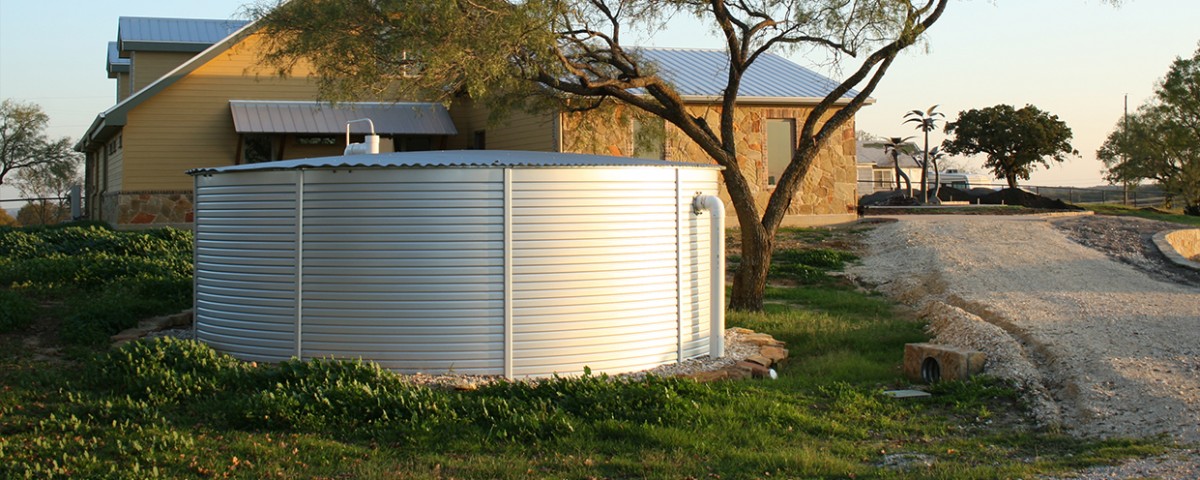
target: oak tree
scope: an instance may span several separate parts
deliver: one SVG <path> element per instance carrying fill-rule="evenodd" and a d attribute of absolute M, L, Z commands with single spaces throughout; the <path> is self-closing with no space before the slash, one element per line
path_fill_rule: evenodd
<path fill-rule="evenodd" d="M 10 173 L 34 166 L 74 161 L 78 159 L 78 154 L 73 151 L 70 140 L 65 137 L 58 139 L 49 139 L 44 132 L 50 119 L 37 104 L 24 103 L 6 99 L 0 102 L 0 185 L 4 184 L 6 178 Z"/>
<path fill-rule="evenodd" d="M 1004 104 L 991 107 L 960 112 L 956 121 L 946 124 L 945 133 L 954 137 L 944 141 L 942 147 L 946 153 L 954 155 L 970 155 L 983 154 L 987 156 L 984 166 L 991 169 L 995 178 L 1006 180 L 1010 188 L 1017 188 L 1017 179 L 1028 180 L 1032 171 L 1039 165 L 1049 168 L 1051 160 L 1062 163 L 1070 155 L 1078 155 L 1077 151 L 1071 147 L 1072 130 L 1056 116 L 1029 105 L 1019 109 Z"/>
<path fill-rule="evenodd" d="M 721 173 L 739 222 L 743 250 L 729 305 L 733 309 L 760 310 L 776 233 L 820 149 L 862 108 L 900 52 L 916 43 L 941 16 L 950 0 L 868 0 L 851 2 L 824 0 L 679 0 L 657 1 L 611 0 L 530 0 L 515 2 L 495 0 L 271 0 L 249 8 L 265 35 L 264 62 L 286 75 L 301 60 L 313 68 L 323 97 L 330 100 L 351 100 L 363 96 L 447 101 L 462 92 L 502 113 L 506 107 L 587 110 L 618 102 L 663 119 L 692 141 L 725 170 Z M 755 201 L 757 186 L 740 169 L 734 112 L 744 72 L 767 53 L 803 52 L 849 65 L 848 73 L 818 102 L 797 132 L 792 159 L 780 176 L 764 208 Z M 690 111 L 677 88 L 657 74 L 658 66 L 639 55 L 636 46 L 626 42 L 632 33 L 660 30 L 678 15 L 698 18 L 720 37 L 727 55 L 726 69 L 717 73 L 727 84 L 719 99 L 719 118 L 715 123 Z"/>
<path fill-rule="evenodd" d="M 1107 179 L 1113 183 L 1136 183 L 1142 180 L 1150 180 L 1158 183 L 1168 195 L 1182 200 L 1187 213 L 1200 216 L 1200 49 L 1190 58 L 1177 58 L 1156 90 L 1154 97 L 1134 114 L 1122 120 L 1097 152 L 1097 157 L 1104 162 L 1108 170 Z"/>

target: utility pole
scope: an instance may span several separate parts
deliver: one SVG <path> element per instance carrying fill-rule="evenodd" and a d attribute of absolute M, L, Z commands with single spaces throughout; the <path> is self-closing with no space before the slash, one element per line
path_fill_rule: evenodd
<path fill-rule="evenodd" d="M 1128 95 L 1127 92 L 1124 96 L 1123 132 L 1123 136 L 1127 138 L 1128 134 Z M 1126 180 L 1123 184 L 1124 197 L 1123 201 L 1123 205 L 1129 205 L 1129 182 Z M 1125 162 L 1128 163 L 1128 153 L 1125 153 Z"/>

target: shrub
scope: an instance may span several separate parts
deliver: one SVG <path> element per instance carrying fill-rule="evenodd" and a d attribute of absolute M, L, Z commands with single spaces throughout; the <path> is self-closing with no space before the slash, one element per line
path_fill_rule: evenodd
<path fill-rule="evenodd" d="M 679 379 L 650 376 L 641 380 L 634 380 L 621 378 L 613 379 L 604 375 L 594 376 L 589 373 L 581 377 L 569 378 L 556 377 L 533 384 L 501 382 L 483 387 L 479 390 L 479 394 L 511 399 L 536 406 L 543 403 L 548 403 L 574 417 L 590 421 L 613 420 L 643 424 L 666 424 L 692 421 L 696 414 L 696 403 L 692 400 L 702 389 L 697 384 Z"/>
<path fill-rule="evenodd" d="M 457 421 L 457 416 L 446 394 L 403 382 L 399 377 L 373 363 L 365 363 L 359 360 L 343 360 L 325 359 L 306 361 L 294 359 L 260 372 L 254 383 L 260 384 L 260 390 L 246 398 L 242 411 L 241 424 L 254 428 L 293 429 L 317 432 L 378 434 L 385 430 L 406 434 L 432 432 L 436 426 Z"/>
<path fill-rule="evenodd" d="M 234 385 L 246 367 L 239 361 L 227 355 L 219 353 L 204 344 L 191 340 L 182 340 L 169 337 L 161 337 L 152 340 L 132 342 L 105 354 L 91 365 L 95 370 L 92 377 L 100 386 L 155 404 L 174 403 L 223 391 Z"/>
<path fill-rule="evenodd" d="M 65 342 L 77 345 L 99 345 L 107 342 L 110 336 L 137 325 L 140 320 L 157 315 L 173 313 L 189 308 L 191 301 L 191 282 L 186 279 L 139 276 L 128 280 L 124 284 L 97 291 L 90 295 L 78 295 L 69 299 L 65 307 L 60 332 L 61 339 Z"/>
<path fill-rule="evenodd" d="M 33 320 L 37 310 L 33 301 L 17 292 L 0 289 L 0 333 L 7 333 L 20 330 L 28 326 Z"/>

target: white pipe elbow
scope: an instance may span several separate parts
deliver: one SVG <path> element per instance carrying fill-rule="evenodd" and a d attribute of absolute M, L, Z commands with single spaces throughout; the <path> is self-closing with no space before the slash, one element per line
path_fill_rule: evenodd
<path fill-rule="evenodd" d="M 712 220 L 710 224 L 710 313 L 711 317 L 710 330 L 710 357 L 719 358 L 724 356 L 725 306 L 725 252 L 724 248 L 725 214 L 725 209 L 723 201 L 715 195 L 705 195 L 697 193 L 692 202 L 693 214 L 699 215 L 706 211 L 712 213 Z"/>

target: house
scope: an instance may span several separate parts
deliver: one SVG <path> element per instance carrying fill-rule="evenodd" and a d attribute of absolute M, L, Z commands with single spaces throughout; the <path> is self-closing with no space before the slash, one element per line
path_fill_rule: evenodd
<path fill-rule="evenodd" d="M 660 119 L 629 121 L 619 109 L 584 113 L 553 112 L 537 113 L 514 112 L 499 124 L 489 122 L 489 109 L 466 98 L 449 104 L 413 102 L 365 102 L 330 104 L 318 101 L 316 83 L 306 65 L 298 65 L 284 78 L 257 63 L 263 39 L 250 23 L 239 21 L 121 17 L 116 41 L 108 45 L 107 75 L 116 80 L 116 105 L 99 114 L 75 148 L 86 154 L 86 215 L 126 228 L 167 225 L 188 226 L 192 219 L 192 179 L 183 172 L 198 168 L 341 154 L 346 145 L 348 120 L 371 118 L 375 132 L 382 136 L 381 151 L 476 148 L 610 154 L 687 161 L 711 161 L 695 144 Z M 759 205 L 765 205 L 777 177 L 791 157 L 796 133 L 811 110 L 836 83 L 781 57 L 766 54 L 745 75 L 737 108 L 739 157 L 743 172 L 755 187 Z M 851 121 L 819 155 L 792 206 L 785 224 L 825 224 L 854 220 L 857 206 L 854 125 Z M 662 75 L 674 83 L 694 112 L 716 124 L 725 66 L 723 50 L 639 49 L 640 53 L 659 64 Z M 359 141 L 371 126 L 359 121 L 350 126 L 351 142 Z"/>
<path fill-rule="evenodd" d="M 890 152 L 886 151 L 882 143 L 876 142 L 866 142 L 858 141 L 856 147 L 858 197 L 878 192 L 895 190 L 896 183 L 895 176 L 895 161 Z M 920 189 L 921 167 L 911 155 L 901 153 L 899 157 L 900 169 L 907 176 L 915 189 Z M 916 145 L 907 142 L 901 150 L 915 152 L 919 150 Z M 927 180 L 932 183 L 932 177 Z M 933 176 L 931 171 L 928 175 Z"/>

